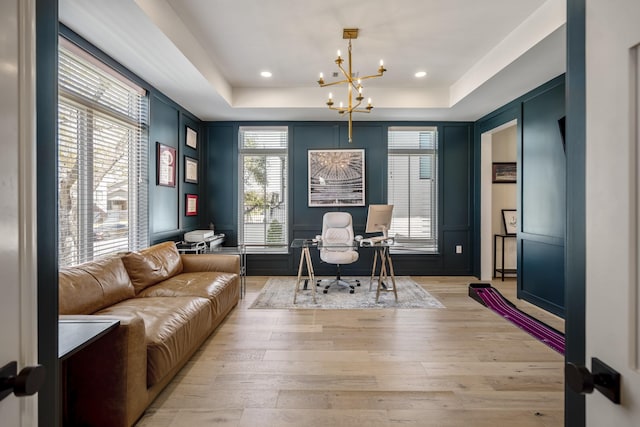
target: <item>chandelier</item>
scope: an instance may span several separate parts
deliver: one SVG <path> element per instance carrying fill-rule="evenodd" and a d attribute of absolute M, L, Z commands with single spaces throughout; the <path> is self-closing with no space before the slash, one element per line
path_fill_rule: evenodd
<path fill-rule="evenodd" d="M 337 65 L 344 78 L 343 80 L 327 83 L 325 83 L 322 72 L 317 83 L 322 87 L 344 84 L 347 84 L 347 104 L 345 107 L 341 101 L 338 107 L 335 108 L 331 92 L 326 103 L 331 110 L 336 110 L 341 115 L 348 114 L 348 135 L 349 143 L 352 143 L 352 113 L 370 113 L 373 106 L 369 97 L 366 106 L 361 107 L 364 97 L 362 93 L 363 89 L 362 80 L 379 77 L 381 77 L 386 70 L 383 65 L 383 61 L 381 59 L 377 74 L 362 77 L 353 75 L 352 66 L 352 49 L 351 40 L 357 38 L 358 34 L 358 29 L 343 29 L 343 39 L 349 39 L 348 50 L 348 66 L 346 70 L 342 65 L 344 60 L 339 49 L 337 53 L 337 59 L 334 61 Z M 354 91 L 356 94 L 355 99 L 354 97 Z M 339 75 L 336 72 L 334 76 Z"/>

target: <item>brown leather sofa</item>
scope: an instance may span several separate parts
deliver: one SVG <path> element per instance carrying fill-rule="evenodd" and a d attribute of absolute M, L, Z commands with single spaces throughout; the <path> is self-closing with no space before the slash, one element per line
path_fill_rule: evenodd
<path fill-rule="evenodd" d="M 239 301 L 240 259 L 235 255 L 211 254 L 179 254 L 174 242 L 165 242 L 140 251 L 62 269 L 59 274 L 59 312 L 61 318 L 105 316 L 120 320 L 120 327 L 68 359 L 63 367 L 64 405 L 64 425 L 112 426 L 132 426 L 148 406 Z"/>

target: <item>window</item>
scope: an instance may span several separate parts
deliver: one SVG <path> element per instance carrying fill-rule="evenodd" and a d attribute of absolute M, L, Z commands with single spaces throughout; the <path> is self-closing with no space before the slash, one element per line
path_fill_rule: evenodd
<path fill-rule="evenodd" d="M 250 127 L 244 126 L 239 128 L 239 175 L 240 188 L 239 207 L 239 241 L 249 245 L 281 245 L 275 250 L 287 251 L 288 239 L 288 205 L 287 186 L 288 166 L 287 162 L 288 132 L 288 127 Z"/>
<path fill-rule="evenodd" d="M 66 266 L 81 263 L 112 253 L 137 249 L 148 245 L 148 168 L 148 144 L 146 136 L 147 118 L 147 100 L 145 91 L 66 40 L 61 37 L 59 47 L 58 154 L 58 199 L 59 265 Z"/>
<path fill-rule="evenodd" d="M 420 243 L 426 248 L 437 250 L 437 202 L 438 198 L 437 169 L 437 148 L 438 144 L 437 131 L 436 127 L 390 127 L 388 133 L 388 203 L 394 205 L 393 219 L 389 233 L 395 236 L 398 241 L 408 241 Z"/>

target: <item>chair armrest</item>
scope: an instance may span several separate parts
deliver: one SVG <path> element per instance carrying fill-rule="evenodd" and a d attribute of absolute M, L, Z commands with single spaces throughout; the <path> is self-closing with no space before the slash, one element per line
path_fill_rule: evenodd
<path fill-rule="evenodd" d="M 183 266 L 183 272 L 199 272 L 203 271 L 224 272 L 240 274 L 240 255 L 224 254 L 181 254 Z"/>

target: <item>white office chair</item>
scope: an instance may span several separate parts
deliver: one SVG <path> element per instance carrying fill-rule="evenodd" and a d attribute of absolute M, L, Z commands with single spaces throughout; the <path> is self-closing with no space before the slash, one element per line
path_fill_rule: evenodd
<path fill-rule="evenodd" d="M 349 264 L 358 260 L 359 255 L 354 245 L 354 234 L 351 214 L 344 212 L 326 212 L 323 217 L 323 221 L 320 248 L 320 259 L 324 262 L 337 265 L 337 271 L 336 278 L 324 287 L 323 293 L 327 293 L 329 289 L 332 285 L 337 285 L 349 289 L 349 293 L 354 293 L 355 286 L 341 279 L 340 270 L 340 265 Z M 355 280 L 355 285 L 360 286 L 359 280 Z M 319 280 L 318 286 L 322 285 Z"/>

